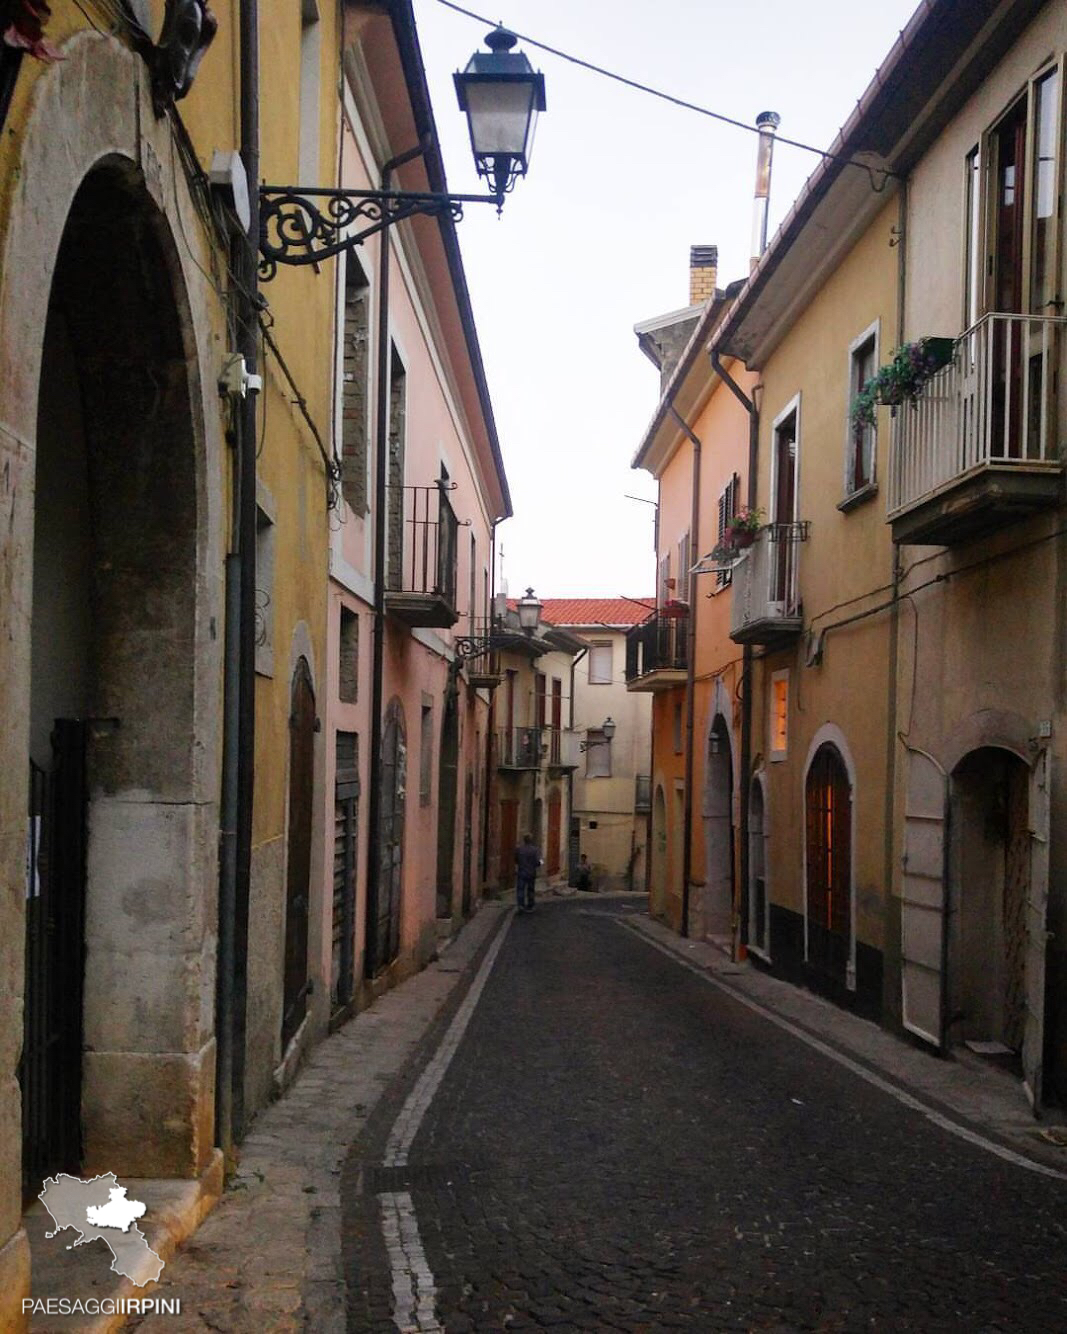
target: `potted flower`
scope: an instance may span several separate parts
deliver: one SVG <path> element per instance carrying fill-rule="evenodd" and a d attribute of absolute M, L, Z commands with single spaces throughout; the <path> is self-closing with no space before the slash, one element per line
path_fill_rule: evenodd
<path fill-rule="evenodd" d="M 745 506 L 727 520 L 723 535 L 723 543 L 735 552 L 751 546 L 763 524 L 763 511 L 757 508 Z"/>
<path fill-rule="evenodd" d="M 876 405 L 898 406 L 906 402 L 915 404 L 929 380 L 950 362 L 954 352 L 955 340 L 947 337 L 926 337 L 917 341 L 904 344 L 896 350 L 891 361 L 882 367 L 864 383 L 852 402 L 851 417 L 854 429 L 858 432 L 874 425 Z"/>

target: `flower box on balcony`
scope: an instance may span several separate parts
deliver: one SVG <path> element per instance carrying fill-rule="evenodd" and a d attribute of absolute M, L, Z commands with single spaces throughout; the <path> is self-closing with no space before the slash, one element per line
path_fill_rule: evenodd
<path fill-rule="evenodd" d="M 904 344 L 896 350 L 891 361 L 882 367 L 864 383 L 851 405 L 851 418 L 857 433 L 874 425 L 876 405 L 896 407 L 906 402 L 915 403 L 928 382 L 952 360 L 956 340 L 950 337 L 928 336 L 917 341 Z"/>

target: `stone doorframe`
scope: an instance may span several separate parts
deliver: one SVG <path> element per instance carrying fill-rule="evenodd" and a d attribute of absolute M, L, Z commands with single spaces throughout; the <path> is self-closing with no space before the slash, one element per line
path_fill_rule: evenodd
<path fill-rule="evenodd" d="M 107 1084 L 93 1091 L 93 1072 L 86 1071 L 86 1164 L 134 1176 L 196 1176 L 206 1171 L 213 1157 L 214 1040 L 213 1036 L 222 629 L 223 441 L 217 404 L 215 334 L 224 337 L 225 325 L 213 291 L 198 269 L 210 272 L 211 262 L 173 146 L 169 121 L 154 119 L 143 61 L 112 38 L 81 31 L 64 44 L 64 60 L 37 74 L 24 121 L 8 123 L 20 171 L 0 231 L 0 571 L 0 861 L 5 892 L 0 898 L 0 1126 L 0 1292 L 17 1292 L 28 1261 L 20 1217 L 18 1053 L 21 1047 L 26 809 L 37 414 L 44 332 L 59 247 L 75 194 L 93 168 L 111 162 L 135 175 L 160 212 L 159 237 L 187 356 L 196 514 L 192 681 L 195 740 L 190 737 L 187 786 L 166 816 L 181 827 L 156 857 L 183 916 L 173 934 L 175 955 L 181 953 L 180 1016 L 141 1005 L 141 1033 L 96 1076 Z M 95 986 L 96 1003 L 132 1017 L 138 996 L 124 994 L 122 976 L 110 988 Z M 142 806 L 142 816 L 162 823 L 164 809 L 143 792 L 118 794 Z M 111 848 L 99 847 L 107 875 L 129 863 L 113 839 Z M 113 883 L 109 901 L 127 913 L 124 884 Z M 97 1020 L 87 987 L 86 1033 Z M 108 924 L 112 932 L 131 926 L 128 918 Z"/>

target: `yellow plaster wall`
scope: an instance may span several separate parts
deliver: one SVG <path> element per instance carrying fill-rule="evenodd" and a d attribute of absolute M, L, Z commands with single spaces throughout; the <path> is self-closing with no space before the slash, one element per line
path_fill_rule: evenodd
<path fill-rule="evenodd" d="M 890 426 L 888 409 L 879 409 L 875 468 L 880 490 L 847 513 L 837 507 L 843 496 L 849 398 L 849 345 L 875 321 L 879 321 L 879 362 L 885 362 L 896 344 L 897 250 L 890 247 L 891 229 L 898 223 L 898 202 L 892 198 L 783 338 L 763 367 L 758 490 L 759 504 L 772 518 L 771 469 L 774 418 L 800 393 L 798 516 L 811 524 L 810 539 L 800 548 L 799 581 L 805 627 L 823 626 L 882 601 L 892 573 L 892 543 L 884 515 Z M 765 762 L 769 780 L 771 821 L 769 885 L 771 901 L 803 914 L 804 776 L 813 739 L 823 724 L 836 724 L 844 734 L 856 769 L 854 859 L 858 939 L 881 949 L 885 895 L 884 792 L 886 783 L 889 615 L 881 614 L 827 634 L 821 666 L 805 666 L 805 639 L 765 658 L 755 674 L 753 753 Z M 768 690 L 772 671 L 790 670 L 789 745 L 785 761 L 768 759 Z"/>

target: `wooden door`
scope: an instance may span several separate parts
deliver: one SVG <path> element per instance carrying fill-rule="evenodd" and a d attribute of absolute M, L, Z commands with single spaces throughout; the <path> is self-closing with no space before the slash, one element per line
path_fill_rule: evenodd
<path fill-rule="evenodd" d="M 403 881 L 406 802 L 406 737 L 400 705 L 395 699 L 388 708 L 382 741 L 380 817 L 378 830 L 379 846 L 379 884 L 374 894 L 368 895 L 368 938 L 373 934 L 373 949 L 367 949 L 371 972 L 376 972 L 394 960 L 399 952 L 400 922 Z"/>
<path fill-rule="evenodd" d="M 851 943 L 851 788 L 841 755 L 832 744 L 823 744 L 816 753 L 809 770 L 806 785 L 807 865 L 807 961 L 815 977 L 835 991 L 846 983 Z"/>
<path fill-rule="evenodd" d="M 1025 186 L 1027 100 L 1022 98 L 992 133 L 996 196 L 993 209 L 995 231 L 992 261 L 992 304 L 995 311 L 1016 314 L 1024 309 Z M 1019 458 L 1022 446 L 1021 429 L 1023 341 L 1021 324 L 1009 321 L 997 321 L 994 329 L 993 454 Z"/>
<path fill-rule="evenodd" d="M 779 525 L 793 523 L 796 503 L 797 419 L 795 411 L 775 431 L 775 497 L 774 522 Z M 786 603 L 790 592 L 790 567 L 793 545 L 781 532 L 776 543 L 772 569 L 773 586 L 769 600 L 773 603 Z"/>
<path fill-rule="evenodd" d="M 560 869 L 561 835 L 561 800 L 559 792 L 552 792 L 548 800 L 548 818 L 546 848 L 546 874 L 550 876 L 558 876 Z"/>
<path fill-rule="evenodd" d="M 283 1051 L 296 1033 L 306 1014 L 308 983 L 308 930 L 314 765 L 315 701 L 308 664 L 300 657 L 294 674 L 291 695 L 289 772 L 287 879 L 282 1032 Z"/>

